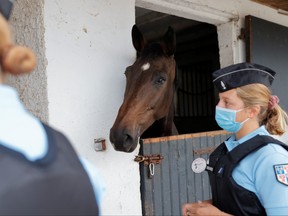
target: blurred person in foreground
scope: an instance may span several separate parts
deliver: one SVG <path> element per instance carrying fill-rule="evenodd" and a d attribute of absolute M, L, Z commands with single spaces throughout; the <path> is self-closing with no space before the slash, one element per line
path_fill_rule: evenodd
<path fill-rule="evenodd" d="M 62 134 L 43 123 L 26 110 L 19 98 L 18 93 L 11 87 L 4 84 L 6 74 L 19 75 L 32 72 L 36 65 L 36 59 L 34 53 L 28 48 L 14 45 L 11 39 L 11 33 L 9 28 L 8 19 L 13 5 L 12 1 L 6 0 L 0 0 L 0 62 L 1 66 L 0 77 L 0 171 L 1 175 L 0 182 L 0 215 L 99 215 L 100 210 L 99 205 L 104 188 L 102 186 L 101 180 L 93 166 L 83 159 L 78 157 L 72 146 L 66 137 Z"/>

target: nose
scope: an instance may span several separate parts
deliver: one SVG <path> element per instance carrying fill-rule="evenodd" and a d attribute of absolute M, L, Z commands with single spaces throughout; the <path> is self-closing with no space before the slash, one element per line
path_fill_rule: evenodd
<path fill-rule="evenodd" d="M 134 151 L 137 145 L 137 138 L 132 135 L 132 133 L 130 133 L 128 129 L 124 128 L 125 129 L 119 129 L 112 127 L 110 131 L 110 141 L 116 151 L 129 152 L 130 152 Z"/>

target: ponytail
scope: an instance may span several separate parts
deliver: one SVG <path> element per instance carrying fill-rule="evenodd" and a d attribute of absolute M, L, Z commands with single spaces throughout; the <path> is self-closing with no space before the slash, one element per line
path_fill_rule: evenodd
<path fill-rule="evenodd" d="M 246 106 L 251 106 L 260 105 L 260 111 L 258 115 L 259 126 L 264 125 L 269 133 L 273 135 L 281 135 L 286 132 L 287 128 L 288 118 L 286 112 L 282 109 L 278 103 L 277 96 L 272 96 L 270 90 L 264 85 L 256 83 L 258 84 L 251 84 L 236 88 L 237 94 L 243 101 Z"/>
<path fill-rule="evenodd" d="M 274 108 L 270 110 L 268 108 L 267 112 L 267 116 L 266 119 L 263 120 L 263 124 L 265 124 L 266 128 L 270 134 L 277 135 L 281 135 L 286 132 L 287 126 L 287 115 L 285 111 L 277 104 L 276 104 Z"/>

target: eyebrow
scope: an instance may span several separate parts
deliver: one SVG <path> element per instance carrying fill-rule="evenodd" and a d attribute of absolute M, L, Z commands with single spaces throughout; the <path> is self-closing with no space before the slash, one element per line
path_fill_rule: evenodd
<path fill-rule="evenodd" d="M 226 96 L 220 96 L 219 94 L 219 99 L 229 99 L 230 101 L 230 98 Z"/>

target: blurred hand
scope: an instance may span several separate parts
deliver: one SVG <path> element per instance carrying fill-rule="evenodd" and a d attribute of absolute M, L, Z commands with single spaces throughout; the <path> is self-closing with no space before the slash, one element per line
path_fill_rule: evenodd
<path fill-rule="evenodd" d="M 182 212 L 183 216 L 193 216 L 204 215 L 209 216 L 209 215 L 213 216 L 230 215 L 226 213 L 219 210 L 219 209 L 212 205 L 210 201 L 203 201 L 205 202 L 198 201 L 198 203 L 188 203 L 183 205 L 182 208 Z"/>

